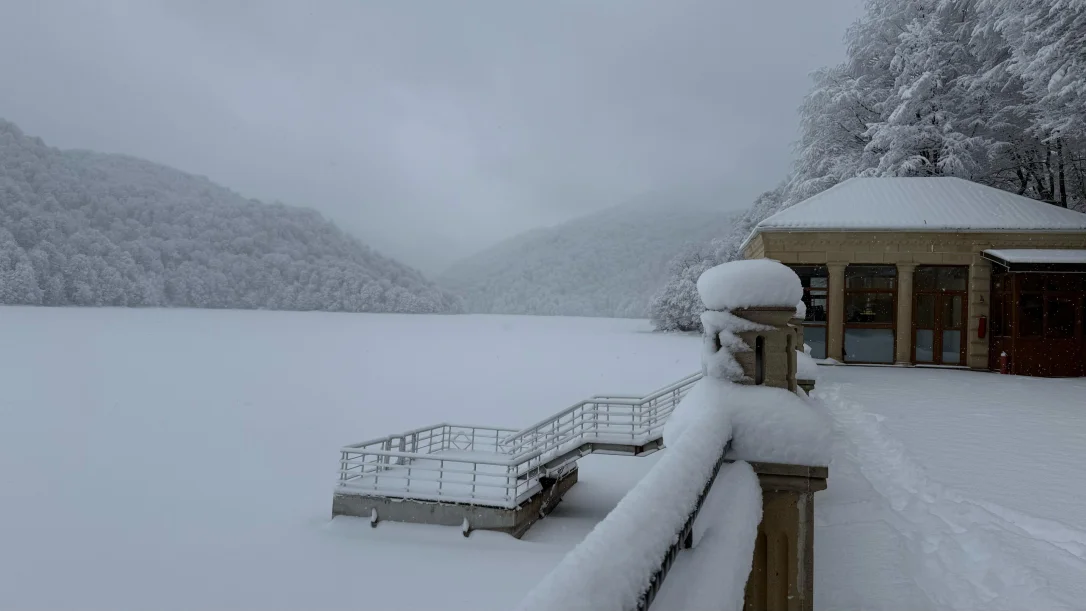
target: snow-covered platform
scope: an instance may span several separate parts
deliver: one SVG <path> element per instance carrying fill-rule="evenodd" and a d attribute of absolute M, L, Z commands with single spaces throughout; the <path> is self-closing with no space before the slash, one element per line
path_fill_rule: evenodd
<path fill-rule="evenodd" d="M 592 453 L 643 456 L 662 449 L 663 426 L 671 412 L 702 375 L 697 372 L 644 397 L 595 395 L 523 430 L 442 423 L 347 446 L 341 449 L 339 480 L 334 493 L 332 514 L 368 518 L 375 527 L 380 520 L 461 526 L 466 536 L 471 530 L 496 530 L 520 537 L 536 521 L 550 512 L 577 480 L 577 459 Z"/>

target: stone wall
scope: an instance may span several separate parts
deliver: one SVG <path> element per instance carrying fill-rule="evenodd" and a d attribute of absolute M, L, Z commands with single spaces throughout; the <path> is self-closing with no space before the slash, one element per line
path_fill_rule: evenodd
<path fill-rule="evenodd" d="M 989 315 L 991 263 L 981 257 L 981 251 L 992 248 L 1045 248 L 1086 249 L 1086 232 L 1068 233 L 1037 232 L 999 233 L 871 232 L 815 231 L 805 232 L 772 231 L 760 233 L 745 246 L 745 258 L 771 258 L 786 264 L 817 264 L 828 265 L 830 310 L 828 317 L 827 356 L 843 361 L 843 317 L 844 269 L 849 264 L 895 264 L 898 268 L 898 287 L 895 360 L 900 363 L 911 362 L 912 336 L 912 275 L 917 265 L 954 265 L 969 266 L 968 340 L 967 363 L 971 368 L 986 369 L 988 365 L 988 339 L 977 337 L 980 317 Z"/>

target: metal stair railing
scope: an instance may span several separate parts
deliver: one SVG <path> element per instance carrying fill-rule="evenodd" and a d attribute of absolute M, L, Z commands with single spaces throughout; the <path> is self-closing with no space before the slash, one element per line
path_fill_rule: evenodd
<path fill-rule="evenodd" d="M 600 395 L 581 401 L 552 416 L 503 439 L 502 444 L 513 455 L 540 449 L 545 451 L 556 450 L 569 442 L 588 437 L 632 444 L 641 441 L 648 441 L 661 435 L 664 422 L 685 394 L 702 377 L 702 373 L 695 373 L 643 397 Z"/>
<path fill-rule="evenodd" d="M 643 397 L 599 395 L 582 401 L 536 424 L 521 430 L 443 423 L 342 447 L 337 493 L 365 495 L 515 508 L 541 489 L 539 478 L 565 469 L 584 454 L 599 451 L 638 455 L 659 449 L 664 424 L 681 399 L 702 376 L 696 373 Z"/>

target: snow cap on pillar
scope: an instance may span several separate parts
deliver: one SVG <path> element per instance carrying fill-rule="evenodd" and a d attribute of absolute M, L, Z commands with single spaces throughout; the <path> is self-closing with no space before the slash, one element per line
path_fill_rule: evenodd
<path fill-rule="evenodd" d="M 697 289 L 705 307 L 710 310 L 730 310 L 757 307 L 784 307 L 795 308 L 803 295 L 802 283 L 793 270 L 777 261 L 769 259 L 755 259 L 729 262 L 712 268 L 702 273 L 697 282 Z"/>
<path fill-rule="evenodd" d="M 802 349 L 802 336 L 795 321 L 803 290 L 801 281 L 794 271 L 774 260 L 761 259 L 730 262 L 707 270 L 698 280 L 697 288 L 707 310 L 701 316 L 703 332 L 702 372 L 708 377 L 746 384 L 764 385 L 797 391 L 797 349 Z"/>

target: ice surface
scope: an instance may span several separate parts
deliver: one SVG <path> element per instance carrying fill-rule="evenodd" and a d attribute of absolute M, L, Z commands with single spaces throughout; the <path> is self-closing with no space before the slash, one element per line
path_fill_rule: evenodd
<path fill-rule="evenodd" d="M 762 517 L 762 492 L 757 476 L 749 464 L 740 461 L 722 468 L 694 524 L 694 548 L 679 555 L 651 607 L 655 611 L 681 611 L 695 609 L 715 609 L 739 611 L 742 607 L 746 582 L 751 570 L 758 526 Z"/>
<path fill-rule="evenodd" d="M 584 610 L 599 611 L 622 611 L 635 608 L 640 595 L 648 589 L 652 575 L 659 567 L 669 548 L 676 540 L 720 456 L 720 452 L 731 434 L 728 414 L 725 410 L 699 409 L 687 415 L 690 425 L 668 443 L 668 447 L 658 462 L 622 500 L 525 598 L 517 608 L 522 611 Z M 748 531 L 749 515 L 738 516 L 739 538 Z M 746 494 L 746 488 L 740 488 L 739 494 Z"/>
<path fill-rule="evenodd" d="M 797 275 L 788 267 L 776 261 L 768 259 L 754 259 L 728 262 L 709 269 L 702 273 L 697 282 L 698 292 L 706 308 L 710 310 L 728 310 L 753 306 L 792 307 L 801 300 L 803 293 L 802 285 Z"/>
<path fill-rule="evenodd" d="M 640 395 L 686 376 L 699 367 L 699 337 L 648 333 L 648 322 L 487 316 L 444 317 L 176 310 L 0 308 L 0 372 L 5 387 L 0 409 L 0 609 L 381 608 L 510 609 L 562 559 L 669 450 L 643 458 L 592 456 L 581 459 L 579 480 L 552 514 L 532 527 L 523 541 L 479 530 L 465 539 L 457 528 L 383 523 L 371 530 L 367 519 L 328 518 L 338 448 L 346 443 L 449 419 L 508 427 L 538 420 L 589 395 L 609 392 Z M 1086 487 L 1079 485 L 1086 448 L 1086 380 L 1049 380 L 960 371 L 821 366 L 814 410 L 827 408 L 833 419 L 829 489 L 816 494 L 816 609 L 1081 609 L 1086 589 Z"/>
<path fill-rule="evenodd" d="M 4 387 L 0 408 L 0 609 L 158 610 L 163 609 L 510 609 L 602 518 L 665 451 L 645 458 L 592 456 L 581 459 L 579 481 L 555 511 L 519 541 L 507 535 L 477 531 L 465 539 L 457 528 L 383 522 L 371 529 L 368 518 L 329 518 L 340 446 L 445 420 L 523 426 L 595 393 L 644 394 L 698 370 L 700 343 L 695 337 L 651 333 L 648 321 L 480 316 L 416 316 L 180 310 L 32 308 L 0 308 L 0 376 Z"/>

